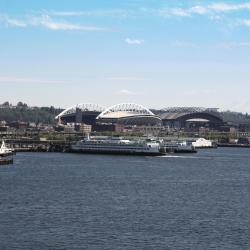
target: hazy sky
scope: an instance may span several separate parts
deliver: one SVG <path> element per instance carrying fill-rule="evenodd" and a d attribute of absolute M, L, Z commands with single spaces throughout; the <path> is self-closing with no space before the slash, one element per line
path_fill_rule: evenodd
<path fill-rule="evenodd" d="M 78 103 L 91 102 L 107 106 L 122 102 L 133 102 L 145 105 L 150 108 L 160 108 L 172 106 L 192 106 L 215 107 L 246 112 L 250 112 L 250 1 L 232 0 L 216 1 L 202 0 L 198 1 L 186 0 L 122 0 L 42 0 L 0 0 L 0 103 L 8 100 L 14 103 L 22 100 L 30 105 L 54 105 L 58 107 L 67 107 Z"/>

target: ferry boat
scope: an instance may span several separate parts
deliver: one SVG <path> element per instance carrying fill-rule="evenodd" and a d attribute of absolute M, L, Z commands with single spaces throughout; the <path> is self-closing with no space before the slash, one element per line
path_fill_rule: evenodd
<path fill-rule="evenodd" d="M 197 151 L 192 144 L 193 143 L 188 143 L 187 141 L 179 142 L 173 141 L 169 141 L 171 142 L 165 142 L 163 143 L 163 147 L 167 154 L 168 153 L 197 153 Z"/>
<path fill-rule="evenodd" d="M 122 137 L 100 138 L 89 138 L 83 139 L 71 145 L 71 150 L 69 150 L 73 152 L 84 153 L 109 154 L 132 155 L 157 156 L 164 155 L 161 151 L 160 143 L 155 142 L 141 141 L 134 141 L 123 139 Z"/>
<path fill-rule="evenodd" d="M 0 157 L 4 157 L 14 155 L 15 153 L 13 149 L 6 147 L 5 143 L 6 142 L 2 141 L 2 144 L 0 148 Z"/>

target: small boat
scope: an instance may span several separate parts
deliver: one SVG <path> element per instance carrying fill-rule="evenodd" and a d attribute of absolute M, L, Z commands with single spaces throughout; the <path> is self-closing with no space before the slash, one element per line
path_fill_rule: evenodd
<path fill-rule="evenodd" d="M 6 146 L 4 141 L 2 141 L 2 144 L 0 148 L 0 157 L 4 157 L 14 155 L 15 153 L 16 152 L 12 149 L 7 147 Z"/>

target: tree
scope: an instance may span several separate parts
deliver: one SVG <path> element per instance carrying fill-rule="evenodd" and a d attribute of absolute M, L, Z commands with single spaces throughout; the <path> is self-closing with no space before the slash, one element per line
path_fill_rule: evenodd
<path fill-rule="evenodd" d="M 3 103 L 2 106 L 9 107 L 10 105 L 11 104 L 7 101 Z"/>
<path fill-rule="evenodd" d="M 26 108 L 29 106 L 27 104 L 20 101 L 17 103 L 17 107 L 22 108 Z"/>

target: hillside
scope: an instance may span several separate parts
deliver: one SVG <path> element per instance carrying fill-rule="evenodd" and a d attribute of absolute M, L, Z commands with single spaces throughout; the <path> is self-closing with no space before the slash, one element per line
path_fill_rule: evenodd
<path fill-rule="evenodd" d="M 250 124 L 250 115 L 241 113 L 239 112 L 225 111 L 220 113 L 224 121 L 230 124 L 236 125 L 243 124 Z"/>
<path fill-rule="evenodd" d="M 19 102 L 17 106 L 7 105 L 0 105 L 0 121 L 12 122 L 13 121 L 31 122 L 49 124 L 55 124 L 55 116 L 60 113 L 63 109 L 59 109 L 52 107 L 54 106 L 48 107 L 29 107 L 25 104 Z"/>

